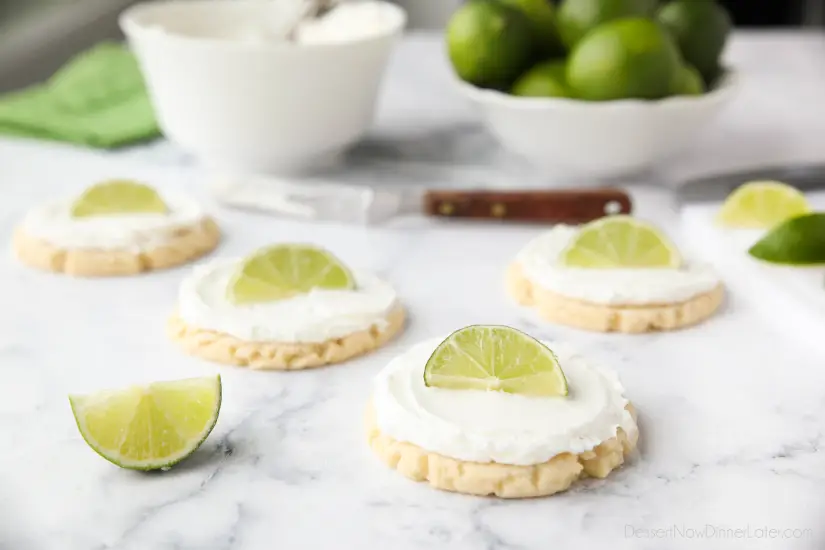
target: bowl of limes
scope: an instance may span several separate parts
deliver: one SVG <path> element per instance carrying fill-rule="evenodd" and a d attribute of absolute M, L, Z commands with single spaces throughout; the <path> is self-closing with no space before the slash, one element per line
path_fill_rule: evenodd
<path fill-rule="evenodd" d="M 471 0 L 455 11 L 446 29 L 448 54 L 462 94 L 477 106 L 487 127 L 504 147 L 525 158 L 544 171 L 577 179 L 619 177 L 647 171 L 690 146 L 735 95 L 737 80 L 735 72 L 722 66 L 721 57 L 732 28 L 730 15 L 716 0 L 562 0 L 557 8 L 548 0 Z"/>

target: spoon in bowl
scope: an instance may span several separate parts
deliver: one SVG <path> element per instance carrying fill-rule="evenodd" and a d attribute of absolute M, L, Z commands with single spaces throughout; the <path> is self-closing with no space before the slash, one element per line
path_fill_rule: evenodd
<path fill-rule="evenodd" d="M 282 30 L 284 39 L 289 40 L 294 40 L 296 31 L 299 25 L 305 21 L 322 17 L 335 8 L 342 0 L 301 0 L 296 3 L 295 9 L 287 24 L 283 25 Z"/>

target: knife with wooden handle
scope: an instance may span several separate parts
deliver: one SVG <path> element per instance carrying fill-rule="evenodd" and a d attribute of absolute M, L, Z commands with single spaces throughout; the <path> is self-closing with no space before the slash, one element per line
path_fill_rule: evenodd
<path fill-rule="evenodd" d="M 621 190 L 612 188 L 564 190 L 468 190 L 462 189 L 436 190 L 413 187 L 369 187 L 317 181 L 299 183 L 267 177 L 247 178 L 237 181 L 223 181 L 213 186 L 213 194 L 218 201 L 229 207 L 258 211 L 296 219 L 366 224 L 381 223 L 403 215 L 416 214 L 437 218 L 465 219 L 554 224 L 558 223 L 575 224 L 585 223 L 607 215 L 632 213 L 632 202 L 628 194 Z"/>
<path fill-rule="evenodd" d="M 588 222 L 606 215 L 619 214 L 629 214 L 633 208 L 630 198 L 625 192 L 617 189 L 607 188 L 586 190 L 508 191 L 428 191 L 424 193 L 423 211 L 426 215 L 453 218 L 496 219 L 508 221 L 542 223 L 559 223 L 576 224 Z"/>

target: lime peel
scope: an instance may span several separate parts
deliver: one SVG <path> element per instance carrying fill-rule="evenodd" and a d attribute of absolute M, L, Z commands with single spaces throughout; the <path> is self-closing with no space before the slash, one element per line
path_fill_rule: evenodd
<path fill-rule="evenodd" d="M 195 452 L 210 434 L 217 422 L 222 400 L 221 377 L 217 376 L 153 383 L 146 386 L 136 386 L 84 395 L 70 395 L 69 400 L 78 429 L 86 443 L 103 458 L 122 468 L 147 471 L 170 468 Z"/>
<path fill-rule="evenodd" d="M 786 220 L 774 228 L 747 251 L 752 257 L 766 262 L 794 266 L 812 266 L 825 264 L 825 213 L 811 213 Z"/>
<path fill-rule="evenodd" d="M 436 387 L 444 389 L 494 391 L 531 396 L 559 397 L 568 395 L 567 381 L 556 356 L 546 345 L 526 334 L 511 327 L 492 325 L 472 325 L 454 332 L 438 346 L 427 361 L 424 371 L 424 382 L 427 387 Z"/>

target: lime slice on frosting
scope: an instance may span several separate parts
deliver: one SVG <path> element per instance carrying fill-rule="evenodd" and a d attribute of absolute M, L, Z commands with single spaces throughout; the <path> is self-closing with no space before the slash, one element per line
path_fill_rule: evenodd
<path fill-rule="evenodd" d="M 825 213 L 812 213 L 787 220 L 775 227 L 766 235 L 749 249 L 749 254 L 758 259 L 772 263 L 801 266 L 825 264 Z"/>
<path fill-rule="evenodd" d="M 170 467 L 192 454 L 203 442 L 212 430 L 217 420 L 221 404 L 221 381 L 219 376 L 155 383 L 141 387 L 137 386 L 118 390 L 103 391 L 87 395 L 73 395 L 68 398 L 80 433 L 89 446 L 104 458 L 121 467 L 140 470 L 152 470 Z"/>
<path fill-rule="evenodd" d="M 563 250 L 559 259 L 561 265 L 568 267 L 602 269 L 633 268 L 678 268 L 682 262 L 680 254 L 674 244 L 657 228 L 647 223 L 628 216 L 619 215 L 606 217 L 584 225 Z"/>
<path fill-rule="evenodd" d="M 555 354 L 545 345 L 528 335 L 510 327 L 477 325 L 464 328 L 453 333 L 438 346 L 427 362 L 424 373 L 425 386 L 459 390 L 478 390 L 495 391 L 532 396 L 566 396 L 568 392 L 567 382 Z"/>
<path fill-rule="evenodd" d="M 768 229 L 788 219 L 808 213 L 811 209 L 804 195 L 797 189 L 784 183 L 773 181 L 757 181 L 744 184 L 738 188 L 727 198 L 718 215 L 717 220 L 723 226 L 734 228 L 751 228 Z"/>
<path fill-rule="evenodd" d="M 287 244 L 270 247 L 257 252 L 244 261 L 230 283 L 227 292 L 229 300 L 236 304 L 248 304 L 278 300 L 309 292 L 314 289 L 347 290 L 355 288 L 354 276 L 342 263 L 330 253 L 320 248 L 309 245 Z"/>
<path fill-rule="evenodd" d="M 162 214 L 167 212 L 168 208 L 155 190 L 146 185 L 131 181 L 118 180 L 100 183 L 88 189 L 71 205 L 71 216 L 76 218 L 133 213 L 155 213 Z"/>

